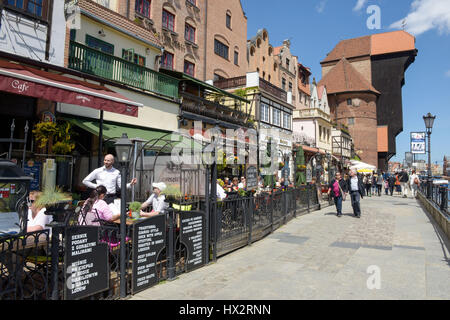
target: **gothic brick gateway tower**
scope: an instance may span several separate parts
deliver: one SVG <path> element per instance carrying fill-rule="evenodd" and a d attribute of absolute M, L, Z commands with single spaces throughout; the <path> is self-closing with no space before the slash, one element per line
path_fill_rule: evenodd
<path fill-rule="evenodd" d="M 405 72 L 409 66 L 414 61 L 418 51 L 415 47 L 415 37 L 404 31 L 395 31 L 341 41 L 336 46 L 321 63 L 322 67 L 322 79 L 319 84 L 327 87 L 328 96 L 332 117 L 336 123 L 341 123 L 348 125 L 355 145 L 355 151 L 363 161 L 376 166 L 380 169 L 387 170 L 388 162 L 396 153 L 396 136 L 403 131 L 402 88 L 405 83 Z"/>

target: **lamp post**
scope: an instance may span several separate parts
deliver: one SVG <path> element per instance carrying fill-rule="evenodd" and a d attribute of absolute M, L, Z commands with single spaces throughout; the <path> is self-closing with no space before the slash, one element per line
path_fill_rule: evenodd
<path fill-rule="evenodd" d="M 427 198 L 431 198 L 432 187 L 431 168 L 431 135 L 434 122 L 436 116 L 432 116 L 430 112 L 427 115 L 423 117 L 427 131 L 428 141 L 428 169 L 427 194 Z"/>
<path fill-rule="evenodd" d="M 131 141 L 128 138 L 127 134 L 123 133 L 122 137 L 116 141 L 115 146 L 116 151 L 118 159 L 121 169 L 121 200 L 120 223 L 120 240 L 121 244 L 120 249 L 120 297 L 125 299 L 126 295 L 126 244 L 125 246 L 126 238 L 126 188 L 127 174 L 128 166 L 130 162 L 131 152 L 133 145 Z"/>

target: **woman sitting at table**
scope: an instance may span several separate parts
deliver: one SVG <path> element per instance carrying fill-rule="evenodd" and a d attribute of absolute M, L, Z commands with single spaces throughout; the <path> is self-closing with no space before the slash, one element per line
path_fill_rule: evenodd
<path fill-rule="evenodd" d="M 31 232 L 40 231 L 47 229 L 52 230 L 48 227 L 46 225 L 52 222 L 53 216 L 45 214 L 46 208 L 37 206 L 36 202 L 39 198 L 41 196 L 41 192 L 33 191 L 29 193 L 29 198 L 31 205 L 29 206 L 28 213 L 27 232 Z"/>
<path fill-rule="evenodd" d="M 141 209 L 140 216 L 143 217 L 151 217 L 156 216 L 161 213 L 164 213 L 169 206 L 165 201 L 165 197 L 162 193 L 166 188 L 165 183 L 161 182 L 152 184 L 153 190 L 153 194 L 141 205 Z M 152 207 L 152 212 L 147 212 L 143 211 L 151 205 Z"/>
<path fill-rule="evenodd" d="M 114 214 L 110 207 L 104 200 L 107 193 L 107 188 L 101 185 L 93 190 L 90 195 L 89 199 L 87 199 L 83 207 L 79 217 L 79 225 L 88 225 L 99 226 L 101 222 L 97 219 L 99 219 L 111 222 L 116 220 L 120 218 L 120 214 Z"/>

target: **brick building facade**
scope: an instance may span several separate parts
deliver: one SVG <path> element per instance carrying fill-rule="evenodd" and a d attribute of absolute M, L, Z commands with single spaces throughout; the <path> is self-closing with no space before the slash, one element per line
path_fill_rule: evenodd
<path fill-rule="evenodd" d="M 403 129 L 403 115 L 401 89 L 405 82 L 405 73 L 410 64 L 414 62 L 417 51 L 415 47 L 415 38 L 411 35 L 404 31 L 396 31 L 340 41 L 321 63 L 322 67 L 322 79 L 320 83 L 327 86 L 332 116 L 336 122 L 348 125 L 355 144 L 355 151 L 363 161 L 374 165 L 383 170 L 387 169 L 389 159 L 396 155 L 396 147 L 395 138 Z"/>

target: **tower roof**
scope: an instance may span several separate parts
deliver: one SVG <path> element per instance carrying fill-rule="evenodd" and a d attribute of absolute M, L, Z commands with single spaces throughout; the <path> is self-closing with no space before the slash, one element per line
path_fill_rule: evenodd
<path fill-rule="evenodd" d="M 342 58 L 325 76 L 319 83 L 318 86 L 326 86 L 328 95 L 329 94 L 347 92 L 372 92 L 376 94 L 380 94 L 380 92 L 373 87 L 364 77 L 361 73 L 360 73 L 350 64 L 346 58 Z"/>

